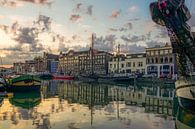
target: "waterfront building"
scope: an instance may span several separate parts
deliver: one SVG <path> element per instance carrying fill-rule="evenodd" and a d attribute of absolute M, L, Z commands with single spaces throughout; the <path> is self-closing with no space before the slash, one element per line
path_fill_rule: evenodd
<path fill-rule="evenodd" d="M 121 54 L 122 55 L 117 56 L 117 55 L 113 57 L 109 63 L 109 73 L 140 73 L 145 74 L 146 62 L 146 54 L 144 53 L 139 53 L 137 54 L 127 54 L 126 56 Z"/>
<path fill-rule="evenodd" d="M 174 78 L 176 74 L 176 56 L 173 52 L 173 51 L 172 47 L 168 44 L 164 45 L 166 46 L 157 46 L 149 48 L 146 48 L 146 60 L 147 74 L 153 74 L 157 76 L 158 77 L 172 77 Z"/>
<path fill-rule="evenodd" d="M 35 66 L 35 72 L 44 72 L 44 61 L 42 57 L 35 57 L 34 60 L 35 64 L 34 68 Z"/>
<path fill-rule="evenodd" d="M 44 67 L 44 71 L 51 72 L 51 69 L 54 69 L 50 67 L 52 67 L 52 65 L 51 65 L 53 61 L 58 61 L 59 59 L 59 55 L 57 55 L 49 53 L 44 52 L 43 57 Z"/>
<path fill-rule="evenodd" d="M 21 62 L 17 62 L 13 63 L 13 69 L 14 73 L 19 74 L 25 73 L 25 63 Z"/>
<path fill-rule="evenodd" d="M 35 66 L 36 62 L 33 60 L 26 60 L 25 63 L 25 73 L 30 73 L 33 72 L 31 73 L 35 72 Z"/>
<path fill-rule="evenodd" d="M 146 68 L 145 70 L 146 66 L 146 54 L 144 53 L 139 53 L 137 54 L 129 54 L 125 57 L 127 57 L 125 61 L 126 73 L 138 73 L 145 74 Z"/>
<path fill-rule="evenodd" d="M 121 55 L 116 55 L 112 57 L 112 58 L 108 63 L 109 74 L 118 73 L 125 73 L 126 72 L 125 67 L 125 62 L 126 56 L 123 54 L 119 54 Z"/>
<path fill-rule="evenodd" d="M 94 53 L 93 60 L 92 59 L 91 54 L 91 50 L 81 51 L 77 51 L 71 50 L 66 53 L 62 53 L 61 51 L 59 58 L 59 67 L 58 67 L 60 72 L 66 74 L 78 75 L 79 74 L 90 74 L 92 71 L 92 67 L 93 67 L 94 73 L 97 74 L 107 74 L 108 72 L 108 61 L 111 59 L 112 55 L 112 54 L 102 51 L 95 50 L 93 51 Z M 92 64 L 92 60 L 93 62 L 93 65 Z"/>

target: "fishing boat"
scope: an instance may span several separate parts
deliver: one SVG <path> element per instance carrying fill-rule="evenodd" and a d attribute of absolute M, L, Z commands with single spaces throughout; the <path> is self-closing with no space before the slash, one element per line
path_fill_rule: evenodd
<path fill-rule="evenodd" d="M 39 78 L 32 75 L 22 75 L 18 77 L 12 79 L 10 83 L 10 88 L 8 89 L 14 91 L 18 91 L 22 90 L 20 91 L 35 90 L 39 90 L 41 85 L 41 80 Z"/>

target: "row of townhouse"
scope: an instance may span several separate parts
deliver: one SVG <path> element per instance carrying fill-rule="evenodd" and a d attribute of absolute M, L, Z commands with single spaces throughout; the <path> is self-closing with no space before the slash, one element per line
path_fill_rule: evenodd
<path fill-rule="evenodd" d="M 145 49 L 145 53 L 129 54 L 123 55 L 125 54 L 120 54 L 114 55 L 110 53 L 103 51 L 94 50 L 90 49 L 85 51 L 77 51 L 71 50 L 66 53 L 61 52 L 59 55 L 57 55 L 46 53 L 43 54 L 43 57 L 38 57 L 33 60 L 29 60 L 22 63 L 23 62 L 14 63 L 14 69 L 16 73 L 40 72 L 44 72 L 47 71 L 51 73 L 62 73 L 67 75 L 90 74 L 92 71 L 97 74 L 130 74 L 134 73 L 150 75 L 154 75 L 158 77 L 176 77 L 177 73 L 176 60 L 176 54 L 173 53 L 173 49 L 171 45 L 167 44 L 164 46 L 157 46 Z M 91 55 L 93 51 L 93 56 Z"/>
<path fill-rule="evenodd" d="M 148 74 L 152 74 L 158 76 L 156 77 L 167 76 L 175 77 L 177 73 L 176 62 L 176 56 L 173 52 L 173 51 L 172 47 L 168 44 L 164 45 L 166 46 L 157 46 L 149 48 L 146 48 L 146 52 L 144 53 L 133 54 L 121 55 L 115 55 L 109 63 L 109 73 L 113 74 L 114 73 L 133 73 Z"/>

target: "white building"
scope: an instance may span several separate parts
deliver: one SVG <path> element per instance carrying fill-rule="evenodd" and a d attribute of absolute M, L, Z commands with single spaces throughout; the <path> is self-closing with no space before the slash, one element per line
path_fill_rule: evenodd
<path fill-rule="evenodd" d="M 116 56 L 112 58 L 112 59 L 109 63 L 109 73 L 141 73 L 145 74 L 146 70 L 146 54 L 144 53 L 141 53 L 137 54 L 129 54 L 125 56 L 125 55 Z"/>
<path fill-rule="evenodd" d="M 164 46 L 157 46 L 150 48 L 146 48 L 146 60 L 147 74 L 154 74 L 158 76 L 156 77 L 175 77 L 176 75 L 177 70 L 176 69 L 176 57 L 174 53 L 173 55 L 173 50 L 171 46 L 167 44 Z"/>

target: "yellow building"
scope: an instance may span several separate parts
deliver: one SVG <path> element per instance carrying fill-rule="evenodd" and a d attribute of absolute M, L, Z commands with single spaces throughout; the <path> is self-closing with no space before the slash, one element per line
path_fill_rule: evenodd
<path fill-rule="evenodd" d="M 176 71 L 176 67 L 175 54 L 173 54 L 173 50 L 171 46 L 168 44 L 164 45 L 166 46 L 157 46 L 149 48 L 146 48 L 146 60 L 147 74 L 154 74 L 158 77 L 175 77 Z"/>

